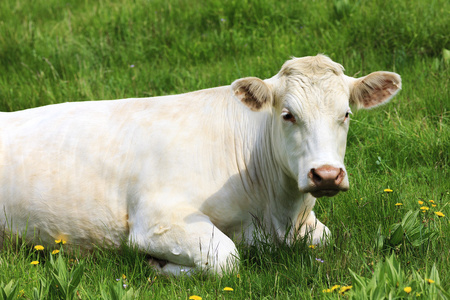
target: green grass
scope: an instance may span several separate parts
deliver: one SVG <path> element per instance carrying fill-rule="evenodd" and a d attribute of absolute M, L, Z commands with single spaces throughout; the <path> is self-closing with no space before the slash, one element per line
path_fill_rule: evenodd
<path fill-rule="evenodd" d="M 0 253 L 0 300 L 3 291 L 26 298 L 66 298 L 62 293 L 63 287 L 55 291 L 56 279 L 67 273 L 67 286 L 78 267 L 80 281 L 67 298 L 95 299 L 119 299 L 122 292 L 132 298 L 187 299 L 191 294 L 207 299 L 298 299 L 339 297 L 337 292 L 322 293 L 334 285 L 354 285 L 346 295 L 357 299 L 391 295 L 424 299 L 449 297 L 450 283 L 450 185 L 449 162 L 450 134 L 449 59 L 443 55 L 444 49 L 449 49 L 449 24 L 450 2 L 442 0 L 434 1 L 352 1 L 348 0 L 284 1 L 263 0 L 249 1 L 161 1 L 111 1 L 44 1 L 2 0 L 0 4 L 0 111 L 13 111 L 57 102 L 143 97 L 178 93 L 227 84 L 244 76 L 272 77 L 289 57 L 324 53 L 344 65 L 347 74 L 359 76 L 378 70 L 392 70 L 402 75 L 403 89 L 391 103 L 371 111 L 360 111 L 354 114 L 349 134 L 346 164 L 350 177 L 351 190 L 332 198 L 320 198 L 315 212 L 333 233 L 329 246 L 312 249 L 301 241 L 290 246 L 260 242 L 258 248 L 239 247 L 242 259 L 239 273 L 217 278 L 200 276 L 174 278 L 157 275 L 148 265 L 143 254 L 126 247 L 120 250 L 99 249 L 88 255 L 60 252 L 52 262 L 50 250 L 38 252 L 26 244 L 7 245 Z M 420 199 L 431 209 L 419 215 L 408 225 L 407 236 L 394 237 L 395 229 L 409 211 L 418 212 Z M 405 285 L 413 287 L 410 295 L 403 291 Z M 40 265 L 35 266 L 29 264 L 39 256 Z M 437 218 L 435 211 L 442 211 L 446 217 Z M 234 292 L 223 292 L 225 286 L 234 288 Z M 126 274 L 126 282 L 115 280 Z M 425 283 L 428 278 L 435 280 L 434 284 Z M 431 207 L 430 198 L 435 201 L 436 207 Z M 392 193 L 383 192 L 387 188 L 393 189 Z"/>

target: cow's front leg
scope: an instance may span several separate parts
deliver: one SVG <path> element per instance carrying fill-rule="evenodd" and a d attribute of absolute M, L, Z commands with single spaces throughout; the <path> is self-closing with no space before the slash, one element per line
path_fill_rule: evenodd
<path fill-rule="evenodd" d="M 300 226 L 299 233 L 303 238 L 306 234 L 309 243 L 316 245 L 325 244 L 330 236 L 330 230 L 322 223 L 316 218 L 315 213 L 311 211 L 304 222 Z"/>
<path fill-rule="evenodd" d="M 152 220 L 146 220 L 150 227 L 146 229 L 141 226 L 130 227 L 130 236 L 131 242 L 137 244 L 139 248 L 156 258 L 168 261 L 168 263 L 158 268 L 164 273 L 178 275 L 182 273 L 189 273 L 195 270 L 200 270 L 212 273 L 221 274 L 226 271 L 230 271 L 236 268 L 239 260 L 237 250 L 233 241 L 212 224 L 209 217 L 198 211 L 194 211 L 188 208 L 182 209 L 177 207 L 177 209 L 159 216 Z"/>

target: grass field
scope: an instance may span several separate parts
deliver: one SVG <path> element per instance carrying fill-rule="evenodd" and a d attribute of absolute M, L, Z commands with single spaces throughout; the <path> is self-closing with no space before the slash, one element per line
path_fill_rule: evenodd
<path fill-rule="evenodd" d="M 221 278 L 198 276 L 175 278 L 157 275 L 148 265 L 144 255 L 129 247 L 119 250 L 99 249 L 92 254 L 82 255 L 63 253 L 51 254 L 49 250 L 37 250 L 19 241 L 0 250 L 0 300 L 8 296 L 31 299 L 187 299 L 194 295 L 207 299 L 282 299 L 337 298 L 372 299 L 393 298 L 450 299 L 450 99 L 449 95 L 450 61 L 450 2 L 445 0 L 389 1 L 318 0 L 314 1 L 234 0 L 217 1 L 177 0 L 44 1 L 2 0 L 0 4 L 0 111 L 12 111 L 59 102 L 142 97 L 171 94 L 228 84 L 240 77 L 251 76 L 266 78 L 273 76 L 288 58 L 324 53 L 345 66 L 347 75 L 360 76 L 379 70 L 395 71 L 403 77 L 403 91 L 389 104 L 371 111 L 354 112 L 348 138 L 346 164 L 350 177 L 350 191 L 331 198 L 320 198 L 315 209 L 319 219 L 331 229 L 332 237 L 329 246 L 312 248 L 302 240 L 291 246 L 275 245 L 263 240 L 257 248 L 240 246 L 242 261 L 239 273 L 226 275 Z M 349 291 L 338 293 L 343 286 L 353 286 Z M 223 291 L 230 286 L 234 291 Z"/>

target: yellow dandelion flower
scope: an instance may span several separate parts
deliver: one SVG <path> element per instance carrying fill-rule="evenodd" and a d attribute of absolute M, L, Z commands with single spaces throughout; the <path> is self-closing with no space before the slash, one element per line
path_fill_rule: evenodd
<path fill-rule="evenodd" d="M 63 244 L 66 244 L 66 240 L 61 240 L 62 245 Z"/>
<path fill-rule="evenodd" d="M 339 286 L 341 285 L 334 285 L 331 289 L 331 291 L 333 291 L 341 287 Z"/>
<path fill-rule="evenodd" d="M 202 298 L 201 297 L 196 295 L 193 295 L 189 297 L 189 300 L 202 300 Z"/>
<path fill-rule="evenodd" d="M 435 203 L 434 200 L 429 200 L 430 203 Z"/>
<path fill-rule="evenodd" d="M 344 294 L 344 293 L 352 288 L 352 286 L 345 286 L 341 287 L 341 288 L 339 292 L 340 294 Z"/>
<path fill-rule="evenodd" d="M 37 245 L 33 248 L 38 251 L 44 250 L 44 247 L 41 245 Z"/>
<path fill-rule="evenodd" d="M 439 211 L 434 213 L 439 217 L 443 217 L 446 215 Z"/>
<path fill-rule="evenodd" d="M 435 281 L 431 279 L 426 279 L 426 281 L 430 284 L 435 283 Z"/>
<path fill-rule="evenodd" d="M 430 205 L 433 207 L 434 207 L 438 206 L 435 204 Z"/>
<path fill-rule="evenodd" d="M 51 252 L 52 254 L 56 254 L 60 252 L 60 251 L 56 249 Z"/>
<path fill-rule="evenodd" d="M 61 243 L 62 240 L 60 239 L 56 240 L 55 241 L 56 245 L 57 244 Z"/>
<path fill-rule="evenodd" d="M 322 292 L 325 293 L 330 293 L 333 291 L 330 289 L 323 289 Z"/>
<path fill-rule="evenodd" d="M 122 274 L 122 279 L 125 280 L 126 280 L 126 275 L 124 274 Z"/>
<path fill-rule="evenodd" d="M 409 294 L 412 290 L 412 288 L 410 287 L 406 287 L 405 286 L 404 291 Z"/>
<path fill-rule="evenodd" d="M 419 208 L 423 211 L 428 211 L 429 209 L 429 207 L 423 206 Z"/>
<path fill-rule="evenodd" d="M 418 203 L 419 205 L 423 205 L 425 203 L 423 201 L 419 200 Z"/>
<path fill-rule="evenodd" d="M 384 192 L 389 193 L 393 192 L 393 190 L 391 189 L 384 189 Z"/>
<path fill-rule="evenodd" d="M 228 292 L 234 291 L 233 290 L 233 288 L 229 287 L 226 287 L 222 290 Z"/>
<path fill-rule="evenodd" d="M 39 261 L 33 261 L 29 264 L 34 265 L 38 265 L 39 263 Z"/>
<path fill-rule="evenodd" d="M 317 247 L 314 245 L 309 245 L 309 248 L 314 249 Z"/>
<path fill-rule="evenodd" d="M 404 204 L 400 203 L 396 203 L 395 206 L 402 206 Z"/>

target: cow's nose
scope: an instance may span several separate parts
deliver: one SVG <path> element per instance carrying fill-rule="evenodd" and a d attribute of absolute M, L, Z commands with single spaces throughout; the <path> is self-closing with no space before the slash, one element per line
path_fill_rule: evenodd
<path fill-rule="evenodd" d="M 337 168 L 330 166 L 326 165 L 318 168 L 314 168 L 310 170 L 309 176 L 314 184 L 318 189 L 338 189 L 341 183 L 345 177 L 345 171 L 341 168 Z"/>

